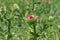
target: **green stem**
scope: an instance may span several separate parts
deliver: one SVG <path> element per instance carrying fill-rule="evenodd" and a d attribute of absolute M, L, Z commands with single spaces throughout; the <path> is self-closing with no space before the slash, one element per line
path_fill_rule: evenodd
<path fill-rule="evenodd" d="M 34 40 L 37 40 L 36 33 L 36 27 L 37 26 L 33 25 L 34 29 Z"/>
<path fill-rule="evenodd" d="M 33 27 L 34 31 L 34 40 L 37 40 L 36 33 L 36 27 L 33 23 L 33 25 L 34 29 Z M 33 1 L 33 7 L 32 11 L 34 12 L 34 0 Z"/>
<path fill-rule="evenodd" d="M 33 9 L 32 9 L 34 13 L 34 0 L 33 1 Z"/>
<path fill-rule="evenodd" d="M 10 31 L 11 27 L 10 29 L 11 24 L 11 20 L 10 19 L 6 19 L 8 20 L 8 35 L 7 40 L 10 40 L 11 34 L 10 36 Z"/>

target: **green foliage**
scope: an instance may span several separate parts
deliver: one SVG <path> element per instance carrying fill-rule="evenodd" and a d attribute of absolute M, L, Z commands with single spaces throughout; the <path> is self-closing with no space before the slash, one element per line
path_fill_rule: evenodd
<path fill-rule="evenodd" d="M 9 40 L 10 37 L 10 40 L 34 40 L 33 37 L 33 35 L 35 35 L 37 36 L 37 40 L 60 40 L 60 0 L 52 0 L 52 3 L 50 4 L 45 3 L 45 0 L 34 0 L 34 3 L 33 3 L 33 0 L 0 0 L 0 40 Z M 35 24 L 34 26 L 36 27 L 36 34 L 33 32 L 33 27 L 30 23 L 30 26 L 29 23 L 25 20 L 27 20 L 27 16 L 30 14 L 36 15 L 40 17 L 40 22 Z M 13 5 L 16 4 L 17 4 L 19 8 L 18 10 L 16 6 L 14 7 L 13 8 L 14 11 L 11 11 L 10 6 Z M 32 10 L 33 8 L 33 4 L 34 4 L 34 11 Z M 10 19 L 9 21 L 7 20 Z"/>

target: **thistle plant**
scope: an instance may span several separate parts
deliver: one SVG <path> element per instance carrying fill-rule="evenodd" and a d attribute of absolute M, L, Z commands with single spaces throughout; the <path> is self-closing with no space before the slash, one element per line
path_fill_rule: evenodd
<path fill-rule="evenodd" d="M 36 32 L 36 25 L 40 20 L 40 18 L 34 15 L 29 15 L 27 18 L 28 23 L 31 27 L 32 24 L 33 28 L 32 26 L 33 32 L 29 32 L 34 36 L 33 40 L 37 40 L 38 35 L 37 37 L 38 34 Z"/>
<path fill-rule="evenodd" d="M 32 40 L 37 40 L 38 35 L 39 36 L 36 30 L 36 25 L 40 20 L 41 19 L 37 16 L 33 14 L 29 14 L 31 15 L 28 15 L 27 20 L 28 20 L 28 24 L 31 26 L 32 24 L 33 28 L 32 26 L 33 32 L 29 32 L 33 35 L 33 39 L 29 39 Z M 39 3 L 34 3 L 34 0 L 33 1 L 33 10 L 32 8 L 33 13 L 35 13 L 34 10 L 34 5 L 37 4 L 41 4 L 38 2 Z"/>

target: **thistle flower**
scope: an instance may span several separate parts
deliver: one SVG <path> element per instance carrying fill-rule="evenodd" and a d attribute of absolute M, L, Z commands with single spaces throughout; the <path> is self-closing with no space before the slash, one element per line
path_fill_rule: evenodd
<path fill-rule="evenodd" d="M 30 15 L 29 14 L 28 19 L 30 22 L 35 22 L 33 21 L 38 22 L 40 21 L 40 18 L 34 15 Z"/>
<path fill-rule="evenodd" d="M 34 15 L 29 15 L 28 18 L 28 20 L 33 20 L 34 19 Z"/>
<path fill-rule="evenodd" d="M 53 0 L 45 0 L 46 3 L 50 4 L 52 1 Z"/>

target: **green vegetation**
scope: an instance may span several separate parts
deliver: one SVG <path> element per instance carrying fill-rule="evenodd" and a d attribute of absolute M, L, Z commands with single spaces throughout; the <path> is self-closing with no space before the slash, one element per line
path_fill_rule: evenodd
<path fill-rule="evenodd" d="M 0 0 L 0 40 L 60 40 L 60 0 L 52 0 L 48 1 L 44 0 Z M 32 20 L 28 18 L 28 17 L 34 18 Z M 39 18 L 36 20 L 36 19 L 38 16 Z M 33 16 L 31 17 L 31 15 L 35 15 Z M 37 21 L 39 22 L 36 22 Z"/>

